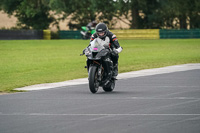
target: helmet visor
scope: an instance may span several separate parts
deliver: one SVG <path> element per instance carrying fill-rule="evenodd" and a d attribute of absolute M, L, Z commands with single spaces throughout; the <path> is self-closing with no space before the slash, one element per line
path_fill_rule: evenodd
<path fill-rule="evenodd" d="M 101 32 L 97 32 L 98 36 L 104 36 L 105 35 L 105 31 Z"/>

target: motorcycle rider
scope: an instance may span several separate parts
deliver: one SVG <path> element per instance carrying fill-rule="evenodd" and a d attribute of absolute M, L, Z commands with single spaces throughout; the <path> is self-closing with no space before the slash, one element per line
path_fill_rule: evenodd
<path fill-rule="evenodd" d="M 94 20 L 92 21 L 89 23 L 88 23 L 86 27 L 87 27 L 90 32 L 94 26 L 95 27 L 97 24 L 98 23 Z"/>
<path fill-rule="evenodd" d="M 98 24 L 97 24 L 95 29 L 96 31 L 96 33 L 92 34 L 90 41 L 90 42 L 94 40 L 95 38 L 99 38 L 105 41 L 106 37 L 108 39 L 110 43 L 109 46 L 112 50 L 111 59 L 113 63 L 113 66 L 114 72 L 112 76 L 114 77 L 112 78 L 116 78 L 116 77 L 118 74 L 118 62 L 119 56 L 118 54 L 122 51 L 122 47 L 120 46 L 117 37 L 116 39 L 116 35 L 115 35 L 111 32 L 109 31 L 107 25 L 104 23 L 100 23 Z M 89 44 L 88 48 L 90 46 Z"/>

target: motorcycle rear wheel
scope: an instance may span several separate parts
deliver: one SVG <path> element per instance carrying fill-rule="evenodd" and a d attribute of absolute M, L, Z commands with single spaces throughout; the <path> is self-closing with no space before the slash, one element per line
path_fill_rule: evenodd
<path fill-rule="evenodd" d="M 92 66 L 91 68 L 90 66 L 89 77 L 89 86 L 90 90 L 92 93 L 96 93 L 98 91 L 99 85 L 98 78 L 97 67 L 96 66 Z"/>
<path fill-rule="evenodd" d="M 108 82 L 108 85 L 104 86 L 103 89 L 105 92 L 112 92 L 114 90 L 115 86 L 115 80 L 111 80 L 109 84 Z"/>

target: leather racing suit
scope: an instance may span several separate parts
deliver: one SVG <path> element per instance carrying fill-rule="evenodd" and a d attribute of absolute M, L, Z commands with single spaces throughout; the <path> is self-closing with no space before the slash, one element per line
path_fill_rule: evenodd
<path fill-rule="evenodd" d="M 118 74 L 118 63 L 119 55 L 118 55 L 122 50 L 122 48 L 119 43 L 117 38 L 115 37 L 117 36 L 112 33 L 113 32 L 107 31 L 107 33 L 105 37 L 99 39 L 101 39 L 105 41 L 105 39 L 108 39 L 110 43 L 109 46 L 113 51 L 113 54 L 111 54 L 111 59 L 113 62 L 114 72 L 113 76 L 115 79 Z M 90 42 L 94 40 L 94 39 L 98 37 L 98 36 L 95 32 L 91 37 Z"/>

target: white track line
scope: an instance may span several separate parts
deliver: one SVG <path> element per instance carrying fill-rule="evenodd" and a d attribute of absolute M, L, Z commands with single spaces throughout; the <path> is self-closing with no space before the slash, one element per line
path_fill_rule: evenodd
<path fill-rule="evenodd" d="M 197 64 L 189 64 L 179 65 L 171 66 L 160 68 L 149 69 L 137 71 L 130 72 L 124 73 L 120 73 L 117 78 L 118 79 L 124 79 L 137 77 L 146 76 L 161 74 L 177 72 L 184 71 L 199 69 L 200 69 L 200 63 L 195 63 Z M 83 79 L 78 79 L 66 81 L 62 82 L 52 83 L 41 84 L 29 86 L 20 88 L 16 88 L 15 90 L 24 90 L 28 91 L 37 90 L 47 89 L 60 87 L 67 86 L 77 85 L 84 84 L 88 84 L 88 78 L 81 78 Z"/>
<path fill-rule="evenodd" d="M 55 114 L 39 113 L 32 113 L 28 114 L 24 113 L 16 113 L 6 114 L 0 113 L 0 116 L 200 116 L 200 114 Z"/>

